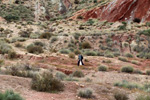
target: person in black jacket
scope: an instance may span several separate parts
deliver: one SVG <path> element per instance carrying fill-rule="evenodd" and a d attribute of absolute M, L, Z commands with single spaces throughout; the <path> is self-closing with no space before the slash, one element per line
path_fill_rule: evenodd
<path fill-rule="evenodd" d="M 80 54 L 78 57 L 78 67 L 80 65 L 84 65 L 82 59 L 83 61 L 83 56 Z"/>

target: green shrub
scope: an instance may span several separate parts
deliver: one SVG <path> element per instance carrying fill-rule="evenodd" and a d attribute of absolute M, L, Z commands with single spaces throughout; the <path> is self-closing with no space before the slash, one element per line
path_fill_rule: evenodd
<path fill-rule="evenodd" d="M 143 72 L 141 70 L 137 69 L 133 71 L 135 72 L 133 73 L 139 74 L 143 74 Z"/>
<path fill-rule="evenodd" d="M 42 47 L 45 45 L 43 42 L 37 41 L 33 43 L 35 44 L 34 45 Z"/>
<path fill-rule="evenodd" d="M 80 50 L 76 50 L 78 49 L 74 50 L 74 52 L 76 55 L 81 54 Z"/>
<path fill-rule="evenodd" d="M 68 76 L 62 72 L 57 72 L 55 76 L 56 76 L 56 78 L 60 80 L 63 80 Z"/>
<path fill-rule="evenodd" d="M 85 55 L 90 56 L 97 56 L 96 52 L 95 51 L 91 51 L 87 50 L 89 51 L 85 51 Z"/>
<path fill-rule="evenodd" d="M 27 46 L 27 50 L 29 53 L 40 54 L 38 53 L 43 53 L 44 52 L 42 47 L 40 46 L 38 46 L 31 44 Z"/>
<path fill-rule="evenodd" d="M 22 37 L 28 37 L 29 38 L 31 33 L 33 32 L 26 30 L 24 31 L 20 31 L 18 34 Z"/>
<path fill-rule="evenodd" d="M 106 63 L 112 63 L 111 60 L 104 60 L 101 62 Z"/>
<path fill-rule="evenodd" d="M 135 99 L 138 100 L 150 100 L 150 96 L 146 96 L 142 95 L 140 96 L 139 96 Z"/>
<path fill-rule="evenodd" d="M 15 47 L 22 47 L 22 44 L 18 42 L 16 42 L 15 45 Z"/>
<path fill-rule="evenodd" d="M 131 58 L 133 58 L 133 55 L 129 53 L 126 53 L 125 56 Z"/>
<path fill-rule="evenodd" d="M 2 6 L 0 6 L 1 13 L 0 11 L 0 16 L 1 16 L 7 20 L 8 22 L 15 21 L 19 21 L 21 19 L 26 21 L 30 21 L 34 19 L 34 14 L 30 8 L 23 5 L 19 5 L 9 4 L 11 5 L 7 5 L 7 7 L 4 7 L 4 4 L 2 8 Z"/>
<path fill-rule="evenodd" d="M 116 57 L 120 56 L 120 52 L 114 52 L 113 56 L 114 55 Z"/>
<path fill-rule="evenodd" d="M 78 78 L 84 77 L 84 73 L 81 71 L 76 71 L 74 72 L 73 73 L 74 78 L 75 77 L 80 77 Z"/>
<path fill-rule="evenodd" d="M 74 36 L 75 39 L 78 40 L 80 39 L 78 38 L 82 35 L 79 33 L 75 33 Z"/>
<path fill-rule="evenodd" d="M 147 70 L 146 73 L 146 75 L 150 75 L 150 70 Z"/>
<path fill-rule="evenodd" d="M 11 90 L 8 90 L 4 93 L 0 93 L 0 100 L 24 100 L 19 94 L 15 93 Z"/>
<path fill-rule="evenodd" d="M 93 92 L 91 89 L 86 88 L 84 89 L 79 89 L 78 92 L 78 96 L 84 98 L 92 98 Z"/>
<path fill-rule="evenodd" d="M 139 85 L 134 83 L 130 83 L 127 81 L 123 80 L 122 82 L 118 82 L 113 85 L 119 87 L 127 88 L 131 90 L 132 89 L 142 89 L 142 86 Z"/>
<path fill-rule="evenodd" d="M 84 49 L 88 49 L 92 47 L 91 46 L 88 42 L 83 42 L 82 45 L 83 50 Z"/>
<path fill-rule="evenodd" d="M 0 54 L 7 54 L 12 51 L 13 51 L 12 47 L 6 43 L 1 41 L 0 42 Z"/>
<path fill-rule="evenodd" d="M 141 64 L 137 61 L 133 60 L 132 60 L 131 63 L 137 65 Z"/>
<path fill-rule="evenodd" d="M 114 58 L 114 57 L 113 53 L 109 52 L 105 52 L 104 56 L 110 58 Z"/>
<path fill-rule="evenodd" d="M 126 26 L 125 25 L 121 25 L 117 28 L 119 28 L 119 30 L 126 30 Z"/>
<path fill-rule="evenodd" d="M 59 80 L 53 77 L 53 75 L 49 72 L 45 72 L 41 75 L 36 75 L 32 80 L 32 89 L 39 91 L 48 92 L 54 92 L 63 91 L 64 87 L 64 84 Z"/>
<path fill-rule="evenodd" d="M 63 54 L 69 54 L 70 51 L 67 49 L 61 49 L 59 52 Z"/>
<path fill-rule="evenodd" d="M 75 58 L 75 54 L 73 53 L 69 53 L 69 58 L 73 58 L 74 59 Z"/>
<path fill-rule="evenodd" d="M 52 35 L 51 33 L 47 32 L 43 33 L 39 36 L 39 38 L 44 39 L 50 39 Z"/>
<path fill-rule="evenodd" d="M 73 77 L 70 77 L 70 76 L 64 79 L 67 81 L 79 81 L 79 80 Z"/>
<path fill-rule="evenodd" d="M 13 59 L 17 57 L 17 56 L 16 52 L 12 51 L 8 53 L 8 57 L 9 59 Z"/>
<path fill-rule="evenodd" d="M 114 95 L 115 100 L 129 100 L 129 99 L 126 93 L 118 92 L 117 91 Z"/>
<path fill-rule="evenodd" d="M 128 62 L 128 59 L 123 57 L 119 57 L 118 60 L 120 60 L 124 62 Z"/>
<path fill-rule="evenodd" d="M 107 71 L 108 69 L 106 66 L 102 65 L 98 67 L 98 70 L 101 71 Z"/>
<path fill-rule="evenodd" d="M 53 43 L 59 39 L 56 37 L 52 37 L 51 42 L 52 43 Z"/>
<path fill-rule="evenodd" d="M 121 68 L 121 72 L 132 73 L 134 70 L 135 69 L 131 66 L 126 66 Z"/>

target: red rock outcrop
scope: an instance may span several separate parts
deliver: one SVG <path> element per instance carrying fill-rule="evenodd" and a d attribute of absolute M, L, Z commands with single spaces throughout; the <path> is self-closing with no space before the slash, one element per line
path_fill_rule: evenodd
<path fill-rule="evenodd" d="M 78 15 L 79 16 L 83 16 L 84 19 L 87 20 L 90 18 L 99 18 L 101 20 L 106 20 L 111 22 L 118 21 L 133 20 L 134 18 L 138 18 L 142 20 L 140 21 L 150 21 L 150 0 L 113 0 L 112 2 L 107 5 L 106 5 L 99 7 L 93 9 L 88 11 L 82 10 L 75 14 L 76 15 L 71 18 L 76 19 Z"/>

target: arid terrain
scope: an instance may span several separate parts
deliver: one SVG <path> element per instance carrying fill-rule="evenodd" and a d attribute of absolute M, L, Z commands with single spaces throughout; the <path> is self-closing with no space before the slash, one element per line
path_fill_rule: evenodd
<path fill-rule="evenodd" d="M 150 100 L 150 25 L 150 0 L 0 0 L 0 100 Z M 18 99 L 9 94 L 4 94 L 5 92 L 11 90 L 24 99 Z M 83 61 L 84 65 L 80 66 L 77 65 L 78 61 L 78 56 L 79 54 L 83 55 Z"/>

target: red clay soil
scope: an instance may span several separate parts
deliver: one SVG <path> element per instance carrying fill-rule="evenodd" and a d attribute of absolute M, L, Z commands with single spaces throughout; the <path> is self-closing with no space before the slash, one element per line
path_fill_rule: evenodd
<path fill-rule="evenodd" d="M 134 18 L 138 18 L 142 20 L 143 21 L 150 21 L 150 0 L 113 0 L 112 2 L 107 5 L 106 5 L 99 7 L 93 9 L 88 11 L 82 10 L 74 14 L 76 15 L 72 17 L 72 19 L 76 19 L 78 15 L 79 16 L 83 16 L 84 20 L 87 20 L 91 18 L 99 18 L 101 20 L 106 20 L 112 22 L 118 21 L 133 20 Z"/>

